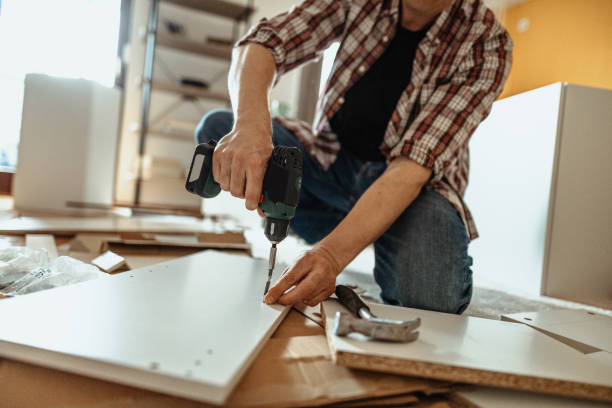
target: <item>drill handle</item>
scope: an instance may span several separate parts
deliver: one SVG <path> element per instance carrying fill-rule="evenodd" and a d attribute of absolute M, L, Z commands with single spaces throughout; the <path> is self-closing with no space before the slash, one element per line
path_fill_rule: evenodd
<path fill-rule="evenodd" d="M 196 146 L 185 185 L 187 191 L 205 198 L 212 198 L 218 195 L 221 190 L 220 185 L 214 181 L 212 169 L 212 159 L 214 150 L 217 142 L 213 140 L 207 143 L 203 143 Z"/>

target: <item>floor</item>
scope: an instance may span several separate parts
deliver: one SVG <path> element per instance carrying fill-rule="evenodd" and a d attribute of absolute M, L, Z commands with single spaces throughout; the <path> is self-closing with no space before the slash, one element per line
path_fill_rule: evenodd
<path fill-rule="evenodd" d="M 474 316 L 499 319 L 502 314 L 544 310 L 560 308 L 575 309 L 579 308 L 606 315 L 612 316 L 612 310 L 599 308 L 543 296 L 536 296 L 524 293 L 520 293 L 511 288 L 501 287 L 498 282 L 487 281 L 486 277 L 475 275 L 472 301 L 465 314 Z M 339 277 L 338 282 L 358 287 L 361 294 L 370 301 L 380 302 L 379 289 L 371 275 L 375 259 L 372 247 L 365 249 L 347 268 Z M 247 239 L 252 245 L 252 252 L 255 257 L 267 259 L 269 250 L 269 243 L 264 237 L 261 219 L 255 214 L 244 211 L 233 211 L 240 216 L 234 216 L 226 220 L 226 224 L 230 224 L 239 229 L 244 229 Z M 294 236 L 290 236 L 279 245 L 277 256 L 277 268 L 283 268 L 290 263 L 302 252 L 310 248 L 307 244 Z M 0 220 L 12 217 L 12 198 L 7 196 L 0 196 Z"/>

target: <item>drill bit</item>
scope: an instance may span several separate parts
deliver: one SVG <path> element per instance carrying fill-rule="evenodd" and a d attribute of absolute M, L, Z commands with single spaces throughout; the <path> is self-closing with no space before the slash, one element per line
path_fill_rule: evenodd
<path fill-rule="evenodd" d="M 268 276 L 264 291 L 264 296 L 268 293 L 275 264 L 276 252 L 276 243 L 273 243 L 270 250 L 269 259 L 269 267 Z"/>

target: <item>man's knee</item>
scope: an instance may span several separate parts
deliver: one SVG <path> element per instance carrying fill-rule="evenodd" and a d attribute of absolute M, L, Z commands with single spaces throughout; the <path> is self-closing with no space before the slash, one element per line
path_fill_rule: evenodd
<path fill-rule="evenodd" d="M 233 116 L 232 112 L 228 110 L 218 109 L 209 112 L 202 118 L 195 131 L 195 137 L 196 143 L 205 143 L 211 140 L 217 140 L 217 141 L 230 132 L 233 126 Z"/>
<path fill-rule="evenodd" d="M 461 313 L 468 307 L 472 294 L 472 258 L 468 255 L 466 240 L 454 239 L 446 241 L 424 240 L 413 240 L 406 237 L 405 241 L 399 240 L 395 237 L 383 235 L 375 244 L 376 256 L 375 277 L 382 290 L 381 294 L 385 302 L 404 307 L 410 307 L 449 313 Z"/>
<path fill-rule="evenodd" d="M 426 284 L 417 284 L 418 279 L 410 279 L 407 275 L 405 279 L 399 279 L 397 290 L 395 293 L 395 302 L 398 306 L 415 308 L 435 311 L 447 313 L 459 314 L 463 313 L 468 306 L 470 302 L 472 294 L 472 282 L 471 271 L 469 267 L 465 270 L 449 273 L 448 279 L 442 279 Z M 442 274 L 433 274 L 440 276 Z"/>

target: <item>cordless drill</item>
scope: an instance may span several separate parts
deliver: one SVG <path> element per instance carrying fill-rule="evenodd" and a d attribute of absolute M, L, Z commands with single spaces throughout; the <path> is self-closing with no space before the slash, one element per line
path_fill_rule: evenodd
<path fill-rule="evenodd" d="M 282 241 L 288 234 L 289 223 L 295 213 L 298 203 L 301 188 L 302 176 L 302 158 L 301 151 L 295 147 L 275 146 L 267 165 L 258 206 L 265 215 L 264 230 L 265 235 L 271 243 L 268 277 L 264 291 L 264 296 L 268 291 L 276 257 L 276 245 Z M 200 144 L 196 147 L 187 178 L 185 188 L 190 192 L 205 198 L 212 198 L 217 196 L 221 189 L 219 184 L 213 179 L 212 168 L 212 158 L 217 141 L 211 141 L 207 143 Z"/>

